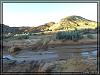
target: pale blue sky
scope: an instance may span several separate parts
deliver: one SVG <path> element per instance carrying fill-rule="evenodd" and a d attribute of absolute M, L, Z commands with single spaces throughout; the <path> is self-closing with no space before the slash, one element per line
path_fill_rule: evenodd
<path fill-rule="evenodd" d="M 36 26 L 41 25 L 48 22 L 52 21 L 57 22 L 61 19 L 67 16 L 76 15 L 81 16 L 88 19 L 92 20 L 97 21 L 97 3 L 3 3 L 3 23 L 10 26 L 17 26 L 15 27 L 22 26 Z"/>

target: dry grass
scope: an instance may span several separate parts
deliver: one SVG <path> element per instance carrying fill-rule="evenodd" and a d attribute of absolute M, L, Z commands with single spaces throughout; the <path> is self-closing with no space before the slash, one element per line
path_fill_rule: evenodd
<path fill-rule="evenodd" d="M 12 54 L 13 55 L 17 54 L 18 52 L 22 50 L 21 48 L 17 47 L 12 47 L 8 49 L 8 52 Z"/>
<path fill-rule="evenodd" d="M 92 63 L 91 64 L 87 63 L 84 63 L 84 60 L 81 58 L 71 58 L 73 59 L 69 59 L 65 62 L 67 63 L 58 63 L 55 68 L 55 69 L 52 70 L 59 72 L 78 72 L 89 73 L 93 73 L 97 72 L 96 67 L 96 65 Z"/>
<path fill-rule="evenodd" d="M 97 43 L 97 39 L 83 39 L 81 40 L 80 40 L 76 42 L 75 42 L 71 40 L 66 40 L 68 41 L 64 40 L 58 40 L 49 42 L 50 45 L 53 45 L 51 44 L 56 45 L 78 45 L 83 44 L 81 45 L 86 44 L 96 44 Z"/>
<path fill-rule="evenodd" d="M 45 51 L 48 47 L 48 44 L 50 41 L 51 40 L 50 37 L 45 37 L 40 40 L 36 42 L 36 44 L 32 47 L 33 51 L 35 49 L 45 49 Z"/>
<path fill-rule="evenodd" d="M 55 39 L 55 35 L 51 35 L 53 36 L 45 36 L 43 37 L 32 46 L 33 50 L 39 49 L 43 49 L 48 50 L 46 49 L 52 45 L 56 46 L 63 45 L 80 45 L 83 44 L 81 45 L 86 44 L 96 44 L 97 43 L 97 39 L 82 39 L 76 42 L 75 42 L 71 40 L 66 40 L 68 41 L 64 40 L 59 40 Z"/>
<path fill-rule="evenodd" d="M 55 34 L 53 35 L 47 35 L 41 36 L 43 35 L 39 36 L 35 36 L 30 39 L 24 40 L 14 40 L 6 42 L 4 40 L 3 45 L 3 46 L 10 47 L 15 47 L 13 46 L 17 47 L 16 46 L 22 49 L 31 48 L 34 50 L 38 50 L 42 49 L 46 50 L 49 48 L 47 47 L 52 47 L 53 45 L 53 47 L 57 46 L 70 45 L 80 45 L 93 44 L 97 44 L 97 39 L 82 39 L 76 42 L 75 42 L 71 40 L 66 40 L 68 41 L 64 40 L 58 40 L 56 39 L 56 35 Z"/>

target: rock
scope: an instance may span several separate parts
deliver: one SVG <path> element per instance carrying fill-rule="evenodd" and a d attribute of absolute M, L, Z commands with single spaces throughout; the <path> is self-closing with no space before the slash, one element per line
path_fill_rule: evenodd
<path fill-rule="evenodd" d="M 11 65 L 15 64 L 16 62 L 16 60 L 4 59 L 3 58 L 3 63 L 5 63 Z"/>

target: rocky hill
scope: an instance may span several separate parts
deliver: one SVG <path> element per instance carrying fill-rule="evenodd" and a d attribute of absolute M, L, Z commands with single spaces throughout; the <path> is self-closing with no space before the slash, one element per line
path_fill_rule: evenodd
<path fill-rule="evenodd" d="M 57 23 L 50 27 L 49 30 L 53 30 L 51 31 L 58 30 L 68 30 L 81 29 L 89 29 L 87 28 L 91 29 L 95 29 L 97 26 L 96 22 L 94 21 L 89 20 L 84 18 L 80 16 L 74 16 L 76 15 L 72 16 L 69 16 L 61 19 L 60 22 Z"/>

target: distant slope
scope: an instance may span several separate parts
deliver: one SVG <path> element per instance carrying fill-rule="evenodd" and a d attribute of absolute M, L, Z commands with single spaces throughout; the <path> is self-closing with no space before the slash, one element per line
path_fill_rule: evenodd
<path fill-rule="evenodd" d="M 56 23 L 54 22 L 49 22 L 47 23 L 43 24 L 45 25 L 41 25 L 37 27 L 33 27 L 33 31 L 35 32 L 36 31 L 48 31 L 50 27 L 54 25 Z"/>
<path fill-rule="evenodd" d="M 18 27 L 10 27 L 6 25 L 2 24 L 3 33 L 16 33 L 14 32 L 18 31 Z"/>
<path fill-rule="evenodd" d="M 3 33 L 17 33 L 24 32 L 28 32 L 30 29 L 30 27 L 10 27 L 6 25 L 2 24 Z"/>

